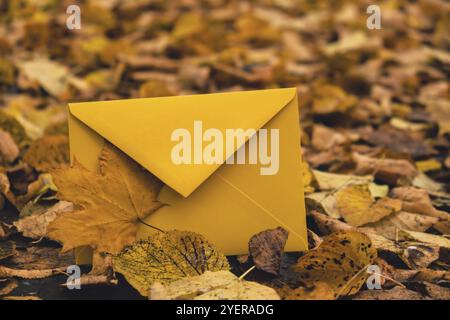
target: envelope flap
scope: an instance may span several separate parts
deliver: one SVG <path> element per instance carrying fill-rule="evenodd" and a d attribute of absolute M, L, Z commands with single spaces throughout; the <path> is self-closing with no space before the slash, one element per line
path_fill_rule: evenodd
<path fill-rule="evenodd" d="M 174 131 L 178 129 L 185 129 L 190 132 L 193 150 L 195 142 L 194 121 L 202 121 L 203 132 L 210 128 L 218 129 L 225 138 L 227 129 L 252 129 L 259 130 L 296 96 L 296 88 L 238 92 L 155 98 L 134 99 L 78 103 L 69 104 L 69 109 L 72 115 L 122 150 L 169 186 L 186 197 L 190 194 L 222 164 L 176 164 L 172 158 L 172 150 L 176 143 L 171 138 Z M 247 140 L 234 146 L 230 153 L 224 156 L 224 160 L 242 146 Z"/>

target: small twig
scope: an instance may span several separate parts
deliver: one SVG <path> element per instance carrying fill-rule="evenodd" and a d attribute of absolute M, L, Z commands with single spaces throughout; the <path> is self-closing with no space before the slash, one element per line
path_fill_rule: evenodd
<path fill-rule="evenodd" d="M 405 285 L 398 281 L 386 275 L 379 273 L 374 272 L 370 274 L 372 275 L 376 275 L 391 281 L 396 284 L 400 286 L 405 289 L 408 288 Z"/>
<path fill-rule="evenodd" d="M 256 268 L 256 266 L 252 266 L 252 267 L 243 273 L 239 278 L 239 280 L 243 280 L 248 274 Z"/>
<path fill-rule="evenodd" d="M 17 277 L 27 279 L 40 279 L 52 276 L 59 274 L 64 273 L 67 267 L 63 267 L 52 269 L 32 270 L 12 269 L 4 266 L 0 266 L 0 277 Z"/>

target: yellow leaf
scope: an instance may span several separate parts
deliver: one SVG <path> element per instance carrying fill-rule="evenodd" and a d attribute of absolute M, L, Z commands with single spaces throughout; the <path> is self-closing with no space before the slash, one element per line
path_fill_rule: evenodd
<path fill-rule="evenodd" d="M 156 80 L 149 80 L 141 85 L 139 89 L 139 93 L 140 97 L 144 98 L 149 97 L 157 97 L 170 96 L 174 95 L 174 93 L 168 86 L 164 81 Z"/>
<path fill-rule="evenodd" d="M 196 233 L 179 231 L 175 231 L 159 232 L 148 239 L 139 241 L 131 246 L 126 248 L 118 255 L 114 257 L 113 262 L 114 270 L 124 275 L 128 282 L 144 296 L 148 295 L 151 285 L 156 282 L 167 283 L 186 277 L 196 276 L 208 271 L 212 271 L 229 270 L 229 265 L 225 256 L 221 253 L 202 236 Z"/>
<path fill-rule="evenodd" d="M 197 33 L 201 31 L 205 28 L 204 19 L 200 14 L 196 13 L 187 13 L 179 17 L 172 32 L 172 37 L 179 39 L 188 37 Z"/>
<path fill-rule="evenodd" d="M 381 44 L 380 39 L 375 37 L 371 39 L 367 37 L 365 33 L 360 31 L 356 31 L 347 35 L 338 41 L 330 44 L 324 47 L 324 51 L 326 55 L 333 55 L 355 50 L 365 50 L 371 49 L 377 47 Z"/>
<path fill-rule="evenodd" d="M 313 177 L 311 170 L 307 162 L 306 161 L 302 161 L 301 164 L 302 168 L 303 180 L 304 188 L 304 192 L 308 193 L 313 192 L 314 192 L 314 188 L 311 185 Z"/>
<path fill-rule="evenodd" d="M 445 237 L 426 233 L 421 232 L 417 232 L 406 230 L 399 230 L 399 239 L 404 240 L 412 240 L 430 244 L 436 245 L 440 247 L 444 247 L 450 249 L 450 239 L 449 239 Z"/>
<path fill-rule="evenodd" d="M 5 112 L 19 122 L 24 129 L 28 137 L 35 139 L 42 137 L 46 128 L 47 127 L 56 123 L 61 122 L 66 120 L 66 115 L 64 109 L 56 105 L 42 109 L 37 108 L 40 100 L 33 99 L 28 96 L 20 95 L 9 100 L 7 106 L 4 110 Z"/>
<path fill-rule="evenodd" d="M 63 200 L 67 200 L 82 208 L 78 211 L 64 214 L 60 216 L 48 226 L 48 236 L 63 243 L 63 252 L 81 246 L 91 246 L 99 252 L 118 253 L 127 245 L 135 241 L 137 225 L 150 214 L 162 205 L 156 201 L 159 184 L 156 179 L 136 163 L 111 145 L 105 145 L 100 161 L 100 170 L 101 174 L 90 172 L 77 162 L 70 168 L 57 169 L 51 173 L 58 188 L 58 197 Z"/>
<path fill-rule="evenodd" d="M 301 282 L 308 288 L 314 287 L 319 282 L 326 283 L 330 289 L 336 296 L 356 294 L 365 282 L 368 276 L 367 267 L 373 263 L 377 255 L 376 249 L 372 245 L 370 239 L 365 235 L 359 232 L 353 231 L 340 231 L 332 234 L 324 238 L 323 242 L 315 249 L 309 251 L 304 256 L 300 257 L 293 269 L 297 273 Z"/>
<path fill-rule="evenodd" d="M 153 284 L 150 289 L 149 298 L 151 300 L 219 300 L 279 300 L 280 298 L 274 289 L 268 287 L 255 282 L 241 280 L 229 271 L 221 271 L 213 272 L 207 271 L 201 275 L 181 279 L 165 285 L 158 283 Z"/>
<path fill-rule="evenodd" d="M 64 135 L 51 135 L 49 136 L 45 136 L 37 140 L 33 141 L 23 157 L 24 161 L 36 169 L 43 172 L 47 172 L 50 170 L 55 169 L 61 166 L 68 165 L 70 160 L 69 153 L 68 138 Z"/>
<path fill-rule="evenodd" d="M 16 143 L 20 147 L 21 147 L 29 142 L 29 138 L 24 128 L 20 122 L 11 115 L 7 113 L 0 109 L 0 128 L 7 132 L 9 132 Z"/>
<path fill-rule="evenodd" d="M 422 172 L 432 171 L 435 170 L 439 170 L 442 168 L 442 164 L 438 161 L 435 159 L 427 159 L 429 160 L 416 161 L 416 165 L 418 169 Z"/>
<path fill-rule="evenodd" d="M 443 135 L 450 132 L 450 102 L 446 100 L 431 100 L 422 102 L 426 105 L 426 109 L 429 113 L 432 119 L 438 123 L 439 127 L 439 135 Z"/>
<path fill-rule="evenodd" d="M 317 170 L 313 170 L 313 175 L 319 186 L 320 190 L 329 190 L 338 189 L 343 187 L 349 184 L 362 184 L 369 183 L 373 181 L 373 177 L 369 175 L 365 176 L 361 176 L 341 174 L 331 173 L 321 171 Z"/>
<path fill-rule="evenodd" d="M 336 193 L 337 206 L 340 214 L 349 224 L 356 227 L 375 222 L 395 212 L 400 211 L 402 204 L 401 200 L 387 198 L 383 198 L 375 202 L 374 201 L 369 190 L 368 185 L 352 185 L 344 188 Z"/>
<path fill-rule="evenodd" d="M 309 288 L 301 287 L 293 289 L 288 288 L 284 289 L 286 290 L 285 296 L 285 300 L 334 300 L 337 298 L 337 294 L 333 292 L 333 291 L 327 283 L 321 282 L 317 282 L 313 288 Z"/>
<path fill-rule="evenodd" d="M 23 62 L 18 65 L 20 70 L 31 80 L 35 80 L 50 94 L 57 97 L 64 93 L 67 89 L 69 73 L 68 69 L 64 66 L 57 63 L 49 60 L 45 58 L 39 58 L 29 61 Z"/>
<path fill-rule="evenodd" d="M 335 112 L 345 112 L 356 105 L 358 101 L 356 97 L 352 95 L 348 94 L 341 88 L 337 86 L 333 85 L 326 85 L 319 85 L 315 90 L 315 96 L 313 102 L 313 109 L 314 113 L 321 114 L 327 114 Z"/>
<path fill-rule="evenodd" d="M 13 85 L 15 80 L 15 70 L 13 64 L 9 61 L 3 58 L 0 58 L 0 83 L 6 84 L 9 85 Z"/>

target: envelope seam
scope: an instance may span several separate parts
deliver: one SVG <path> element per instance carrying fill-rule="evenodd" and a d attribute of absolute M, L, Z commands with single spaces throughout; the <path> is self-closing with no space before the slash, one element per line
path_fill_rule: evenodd
<path fill-rule="evenodd" d="M 262 210 L 278 223 L 284 228 L 290 232 L 291 232 L 298 238 L 302 241 L 306 249 L 307 247 L 308 249 L 308 245 L 304 238 L 294 230 L 293 230 L 278 218 L 270 211 L 256 201 L 245 192 L 236 186 L 227 179 L 218 173 L 215 173 L 218 177 L 222 179 L 224 182 L 237 191 L 248 200 Z"/>

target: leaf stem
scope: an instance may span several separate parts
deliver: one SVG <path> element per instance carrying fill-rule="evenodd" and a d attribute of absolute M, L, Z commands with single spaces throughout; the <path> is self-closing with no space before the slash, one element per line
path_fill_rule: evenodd
<path fill-rule="evenodd" d="M 146 226 L 161 232 L 164 233 L 166 232 L 164 231 L 163 230 L 149 224 L 148 224 L 140 218 L 139 217 L 137 218 L 138 222 L 139 222 Z"/>

